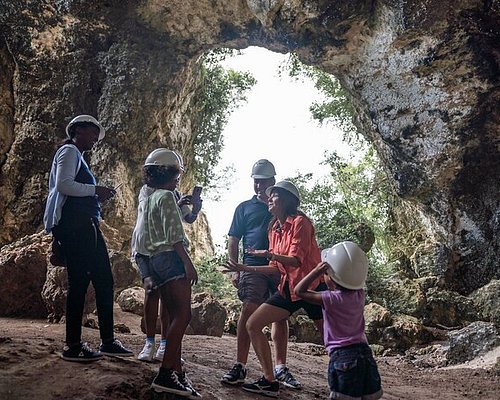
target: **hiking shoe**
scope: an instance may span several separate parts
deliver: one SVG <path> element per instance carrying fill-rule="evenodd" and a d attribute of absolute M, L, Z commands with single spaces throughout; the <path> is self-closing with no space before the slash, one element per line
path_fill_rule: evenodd
<path fill-rule="evenodd" d="M 115 339 L 110 343 L 101 343 L 99 350 L 100 354 L 106 355 L 110 356 L 123 357 L 133 356 L 133 352 L 130 350 L 124 347 L 120 341 Z"/>
<path fill-rule="evenodd" d="M 245 381 L 246 376 L 247 372 L 246 368 L 244 368 L 242 364 L 238 363 L 237 363 L 221 378 L 221 382 L 224 383 L 234 385 L 242 383 L 246 382 Z"/>
<path fill-rule="evenodd" d="M 142 350 L 139 354 L 137 358 L 139 359 L 137 360 L 149 362 L 153 361 L 156 348 L 155 343 L 156 342 L 150 342 L 146 340 L 145 344 Z"/>
<path fill-rule="evenodd" d="M 287 367 L 286 367 L 278 372 L 275 371 L 275 378 L 282 384 L 286 387 L 298 390 L 302 388 L 300 382 L 295 379 Z"/>
<path fill-rule="evenodd" d="M 158 348 L 154 357 L 156 360 L 163 361 L 164 354 L 166 349 L 166 344 L 163 344 L 161 342 Z"/>
<path fill-rule="evenodd" d="M 69 347 L 67 346 L 64 347 L 61 356 L 62 359 L 67 361 L 84 362 L 90 362 L 98 360 L 103 357 L 100 353 L 93 351 L 89 345 L 85 342 L 78 345 Z"/>
<path fill-rule="evenodd" d="M 161 367 L 157 376 L 155 377 L 151 386 L 156 392 L 166 392 L 176 394 L 180 396 L 187 397 L 191 396 L 192 394 L 191 390 L 190 390 L 180 382 L 177 375 L 173 369 L 169 369 Z"/>
<path fill-rule="evenodd" d="M 266 396 L 271 397 L 278 397 L 279 393 L 279 382 L 277 381 L 270 382 L 264 376 L 255 382 L 242 385 L 242 389 L 246 391 Z"/>
<path fill-rule="evenodd" d="M 179 372 L 181 373 L 176 372 L 176 374 L 180 383 L 184 385 L 185 387 L 191 391 L 191 395 L 187 398 L 193 400 L 202 399 L 202 395 L 194 389 L 194 388 L 191 381 L 185 372 Z"/>

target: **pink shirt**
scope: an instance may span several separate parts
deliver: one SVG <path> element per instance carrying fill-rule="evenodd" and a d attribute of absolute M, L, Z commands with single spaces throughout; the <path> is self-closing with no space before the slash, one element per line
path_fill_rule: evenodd
<path fill-rule="evenodd" d="M 324 321 L 323 328 L 325 346 L 329 354 L 335 349 L 353 344 L 364 343 L 368 343 L 364 330 L 365 326 L 364 315 L 365 293 L 364 289 L 345 292 L 338 290 L 331 291 L 329 290 L 321 292 L 323 304 L 322 308 Z"/>

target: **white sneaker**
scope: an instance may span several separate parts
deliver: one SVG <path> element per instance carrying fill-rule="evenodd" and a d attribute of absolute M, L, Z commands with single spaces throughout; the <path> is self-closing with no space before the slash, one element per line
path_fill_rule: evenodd
<path fill-rule="evenodd" d="M 143 361 L 149 362 L 153 361 L 153 356 L 155 353 L 155 349 L 156 347 L 154 342 L 152 342 L 146 341 L 146 342 L 142 350 L 138 356 L 138 360 Z"/>
<path fill-rule="evenodd" d="M 160 344 L 158 348 L 154 357 L 157 360 L 162 361 L 163 359 L 166 347 L 166 345 L 161 343 Z"/>

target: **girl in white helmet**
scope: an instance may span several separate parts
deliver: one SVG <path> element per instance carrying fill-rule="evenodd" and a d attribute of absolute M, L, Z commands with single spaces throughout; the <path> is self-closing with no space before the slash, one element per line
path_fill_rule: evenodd
<path fill-rule="evenodd" d="M 175 192 L 181 173 L 181 166 L 172 155 L 172 151 L 165 149 L 157 149 L 149 155 L 143 168 L 143 178 L 145 185 L 155 190 L 144 200 L 142 215 L 142 228 L 145 252 L 148 256 L 143 260 L 147 265 L 147 276 L 151 289 L 155 288 L 159 289 L 162 305 L 167 309 L 170 320 L 165 351 L 169 356 L 163 358 L 159 373 L 153 380 L 152 387 L 157 391 L 172 393 L 192 399 L 202 398 L 193 387 L 182 370 L 181 359 L 181 347 L 183 336 L 191 318 L 191 285 L 197 283 L 198 275 L 189 254 L 189 244 L 183 228 L 182 219 Z"/>
<path fill-rule="evenodd" d="M 308 302 L 321 305 L 323 312 L 323 336 L 325 345 L 330 357 L 328 372 L 328 380 L 330 388 L 330 399 L 351 399 L 378 400 L 383 394 L 379 372 L 364 331 L 365 324 L 363 315 L 365 300 L 364 284 L 367 276 L 368 262 L 365 254 L 355 243 L 347 241 L 338 244 L 322 252 L 322 260 L 295 288 L 295 294 Z M 321 276 L 325 276 L 325 282 L 329 290 L 317 292 L 308 289 L 311 282 Z"/>

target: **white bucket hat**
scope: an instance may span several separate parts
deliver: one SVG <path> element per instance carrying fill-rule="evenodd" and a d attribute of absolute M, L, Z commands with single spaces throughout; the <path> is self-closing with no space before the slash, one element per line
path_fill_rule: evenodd
<path fill-rule="evenodd" d="M 299 192 L 297 188 L 292 182 L 284 180 L 284 181 L 277 182 L 275 185 L 268 187 L 265 192 L 268 197 L 271 193 L 274 188 L 280 188 L 285 190 L 292 194 L 292 195 L 298 199 L 298 200 L 300 204 L 300 196 Z"/>

